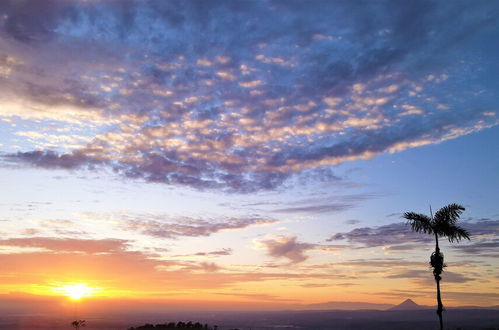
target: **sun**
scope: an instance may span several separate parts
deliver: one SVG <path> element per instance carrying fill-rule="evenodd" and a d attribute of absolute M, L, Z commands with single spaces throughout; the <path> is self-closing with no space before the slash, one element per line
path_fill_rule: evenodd
<path fill-rule="evenodd" d="M 65 295 L 74 300 L 78 300 L 84 297 L 91 296 L 93 290 L 84 283 L 73 283 L 71 284 L 67 284 L 60 287 L 60 291 Z"/>

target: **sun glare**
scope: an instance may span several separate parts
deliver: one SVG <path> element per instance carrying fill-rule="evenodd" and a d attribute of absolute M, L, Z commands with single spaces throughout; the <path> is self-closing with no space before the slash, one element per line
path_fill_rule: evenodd
<path fill-rule="evenodd" d="M 58 291 L 69 297 L 74 300 L 78 300 L 84 297 L 91 296 L 92 294 L 93 289 L 89 287 L 84 283 L 75 283 L 71 284 L 63 285 Z"/>

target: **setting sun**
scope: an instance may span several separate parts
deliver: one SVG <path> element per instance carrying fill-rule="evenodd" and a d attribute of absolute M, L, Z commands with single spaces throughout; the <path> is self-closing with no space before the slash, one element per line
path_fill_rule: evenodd
<path fill-rule="evenodd" d="M 93 289 L 89 287 L 84 283 L 73 283 L 75 284 L 70 284 L 64 285 L 58 290 L 66 296 L 70 297 L 71 299 L 78 300 L 84 297 L 91 296 L 93 291 Z"/>

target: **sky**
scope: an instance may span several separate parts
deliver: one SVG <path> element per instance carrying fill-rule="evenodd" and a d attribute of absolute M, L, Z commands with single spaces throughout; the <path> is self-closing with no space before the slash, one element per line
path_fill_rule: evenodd
<path fill-rule="evenodd" d="M 192 1 L 4 0 L 0 2 L 0 183 L 3 188 L 0 207 L 0 302 L 71 296 L 66 288 L 83 287 L 86 302 L 105 300 L 144 302 L 201 308 L 302 308 L 327 306 L 328 302 L 396 304 L 410 297 L 419 304 L 435 305 L 435 285 L 428 262 L 435 243 L 433 237 L 412 232 L 401 215 L 409 210 L 426 214 L 452 202 L 466 207 L 459 223 L 471 233 L 471 240 L 452 244 L 440 241 L 447 265 L 442 282 L 444 305 L 499 305 L 499 104 L 497 96 L 499 89 L 499 3 L 492 1 Z"/>

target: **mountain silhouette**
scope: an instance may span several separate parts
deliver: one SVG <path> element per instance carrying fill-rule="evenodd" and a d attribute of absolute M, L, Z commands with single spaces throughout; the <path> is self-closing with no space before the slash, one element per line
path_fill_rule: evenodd
<path fill-rule="evenodd" d="M 331 301 L 333 302 L 316 303 L 314 304 L 302 305 L 298 308 L 305 310 L 360 310 L 364 309 L 377 310 L 386 310 L 395 306 L 388 304 L 383 304 L 360 302 L 353 302 L 335 301 L 337 302 Z"/>
<path fill-rule="evenodd" d="M 428 307 L 416 304 L 413 300 L 409 299 L 404 300 L 402 303 L 391 308 L 389 310 L 401 311 L 404 310 L 416 310 L 425 309 Z"/>

